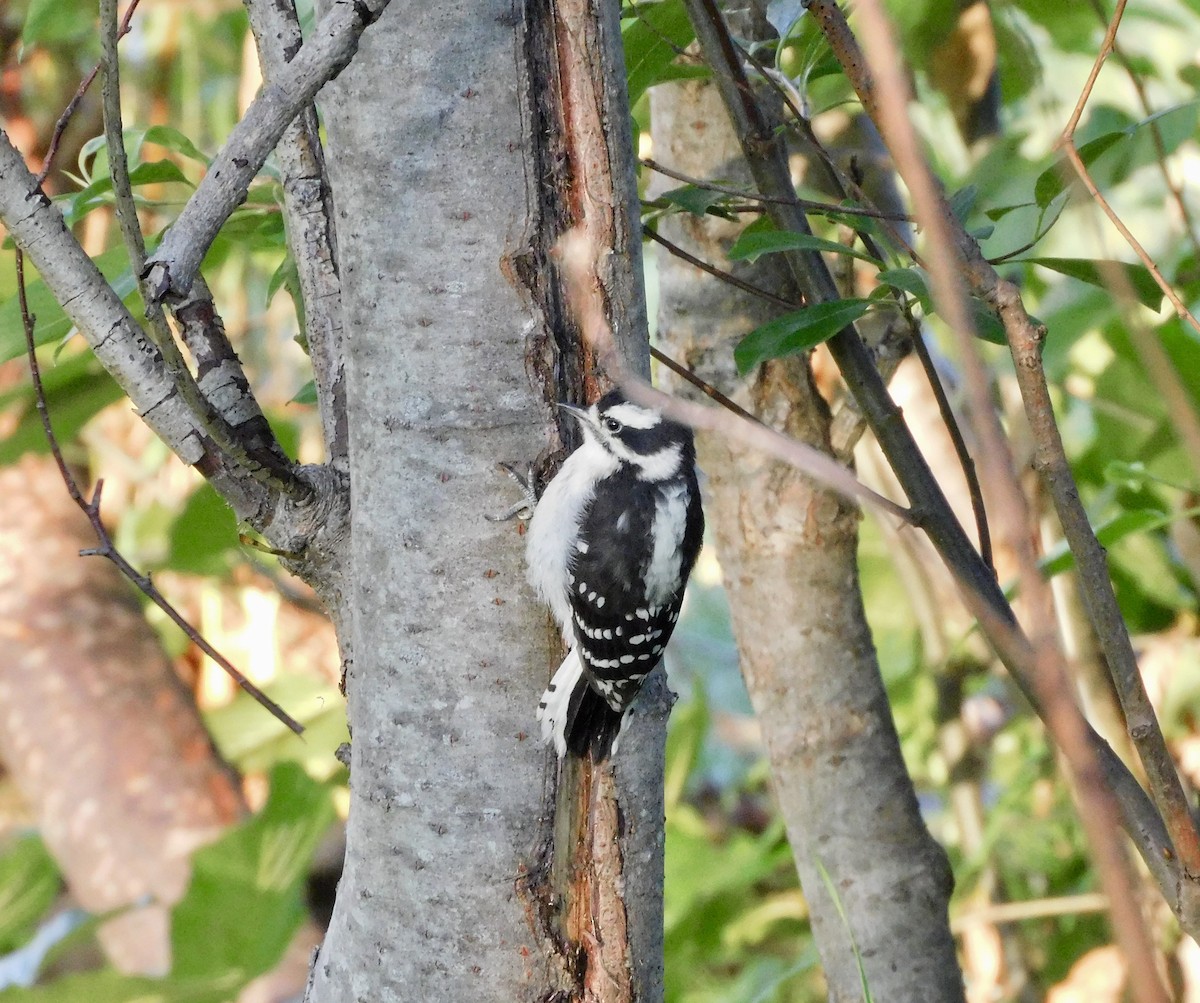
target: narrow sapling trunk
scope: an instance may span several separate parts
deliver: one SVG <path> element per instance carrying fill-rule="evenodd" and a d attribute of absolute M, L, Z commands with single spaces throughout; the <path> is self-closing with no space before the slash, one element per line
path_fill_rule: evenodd
<path fill-rule="evenodd" d="M 847 502 L 778 462 L 741 452 L 707 435 L 700 440 L 701 465 L 708 475 L 709 517 L 723 568 L 744 675 L 766 740 L 774 787 L 784 816 L 832 999 L 840 1003 L 864 999 L 864 985 L 878 1001 L 961 1001 L 964 993 L 946 913 L 952 880 L 944 853 L 925 829 L 901 754 L 862 602 L 857 569 L 858 511 Z M 738 338 L 780 312 L 665 253 L 659 253 L 660 331 L 668 351 L 722 389 L 739 388 L 736 397 L 763 420 L 813 445 L 829 449 L 829 411 L 814 388 L 805 359 L 768 363 L 749 382 L 737 380 L 731 351 Z M 717 88 L 705 81 L 657 87 L 651 102 L 656 159 L 690 176 L 749 182 Z M 724 258 L 740 224 L 680 215 L 661 222 L 663 235 L 692 253 L 797 303 L 796 291 L 769 255 L 753 272 Z"/>

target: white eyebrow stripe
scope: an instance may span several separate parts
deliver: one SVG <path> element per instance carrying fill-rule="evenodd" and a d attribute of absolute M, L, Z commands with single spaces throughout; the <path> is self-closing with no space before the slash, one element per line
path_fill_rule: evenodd
<path fill-rule="evenodd" d="M 605 411 L 605 416 L 613 418 L 630 428 L 646 430 L 652 428 L 661 423 L 662 419 L 661 414 L 626 401 Z"/>

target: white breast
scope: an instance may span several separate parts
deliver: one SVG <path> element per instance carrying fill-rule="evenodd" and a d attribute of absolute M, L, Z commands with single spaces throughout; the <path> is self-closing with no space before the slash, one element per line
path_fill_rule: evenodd
<path fill-rule="evenodd" d="M 682 559 L 681 548 L 685 529 L 688 498 L 687 484 L 681 481 L 660 488 L 656 493 L 653 523 L 653 535 L 654 545 L 646 572 L 646 601 L 653 606 L 663 605 L 679 585 Z"/>
<path fill-rule="evenodd" d="M 572 621 L 568 590 L 571 584 L 569 576 L 583 514 L 593 497 L 596 481 L 614 471 L 618 462 L 598 444 L 589 439 L 568 457 L 539 500 L 528 528 L 526 554 L 528 580 L 548 606 L 563 632 L 567 645 L 573 645 Z"/>

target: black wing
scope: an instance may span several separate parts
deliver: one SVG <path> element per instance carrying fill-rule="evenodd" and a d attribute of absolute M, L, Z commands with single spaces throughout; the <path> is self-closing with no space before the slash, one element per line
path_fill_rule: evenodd
<path fill-rule="evenodd" d="M 657 666 L 677 622 L 686 580 L 698 552 L 702 530 L 698 493 L 693 489 L 681 557 L 683 573 L 679 590 L 654 606 L 647 601 L 644 584 L 650 557 L 649 544 L 659 486 L 638 481 L 631 471 L 618 473 L 593 500 L 582 521 L 580 537 L 582 545 L 574 563 L 571 601 L 577 644 L 588 682 L 614 712 L 621 713 L 636 696 L 646 676 Z"/>

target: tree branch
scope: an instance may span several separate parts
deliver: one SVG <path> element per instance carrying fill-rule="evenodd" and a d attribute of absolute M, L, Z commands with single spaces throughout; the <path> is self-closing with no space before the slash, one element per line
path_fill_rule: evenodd
<path fill-rule="evenodd" d="M 158 349 L 135 320 L 64 224 L 62 214 L 39 187 L 5 133 L 0 132 L 0 219 L 19 248 L 27 254 L 64 311 L 152 429 L 184 462 L 197 468 L 229 502 L 237 515 L 285 549 L 296 549 L 285 542 L 280 543 L 273 530 L 283 514 L 314 507 L 308 499 L 285 499 L 222 451 L 201 424 L 172 381 Z"/>
<path fill-rule="evenodd" d="M 238 370 L 234 381 L 227 385 L 239 387 L 241 401 L 230 401 L 226 393 L 226 412 L 240 410 L 261 420 L 252 431 L 264 448 L 254 449 L 245 442 L 241 428 L 235 429 L 200 390 L 177 344 L 162 305 L 151 298 L 147 282 L 142 277 L 146 260 L 145 245 L 131 187 L 123 135 L 118 46 L 120 31 L 117 15 L 117 0 L 100 0 L 100 21 L 104 69 L 103 110 L 110 176 L 112 180 L 115 210 L 133 274 L 137 276 L 146 314 L 156 344 L 179 395 L 183 398 L 199 423 L 225 454 L 276 491 L 302 501 L 311 495 L 312 486 L 299 478 L 290 459 L 284 454 L 264 420 L 232 348 L 225 353 L 224 366 Z M 220 338 L 224 339 L 224 328 L 219 326 Z"/>
<path fill-rule="evenodd" d="M 149 577 L 139 573 L 117 549 L 101 519 L 100 509 L 103 481 L 97 481 L 91 499 L 86 499 L 64 458 L 51 422 L 37 358 L 34 333 L 35 319 L 29 312 L 26 294 L 23 252 L 16 250 L 17 289 L 36 406 L 51 452 L 70 497 L 89 520 L 98 542 L 98 547 L 80 552 L 80 556 L 104 556 L 131 582 L 135 585 L 195 644 L 231 677 L 238 686 L 295 734 L 302 734 L 305 729 L 242 673 L 204 638 L 161 593 Z"/>
<path fill-rule="evenodd" d="M 1042 707 L 1032 670 L 1037 664 L 1025 655 L 1028 643 L 1015 628 L 1015 618 L 995 579 L 965 536 L 874 367 L 869 353 L 853 327 L 849 325 L 828 342 L 831 353 L 911 502 L 922 526 L 960 585 L 965 600 L 1033 706 Z M 684 0 L 699 43 L 713 71 L 755 181 L 762 193 L 780 201 L 768 204 L 768 211 L 781 229 L 810 233 L 803 213 L 785 201 L 792 185 L 784 151 L 778 137 L 777 123 L 768 120 L 744 74 L 738 54 L 713 0 Z M 1170 901 L 1179 902 L 1172 890 L 1172 876 L 1178 877 L 1174 854 L 1145 794 L 1110 749 L 1089 726 L 1085 738 L 1096 751 L 1105 776 L 1118 792 L 1126 827 Z M 798 281 L 819 300 L 836 299 L 836 288 L 819 254 L 793 251 L 785 255 Z M 860 52 L 853 70 L 860 78 L 868 75 Z M 836 52 L 844 40 L 832 40 Z M 808 5 L 816 13 L 816 0 Z"/>
<path fill-rule="evenodd" d="M 356 52 L 362 32 L 381 15 L 389 0 L 337 0 L 283 72 L 268 80 L 209 167 L 207 173 L 149 261 L 146 276 L 156 300 L 186 295 L 204 256 L 220 228 L 244 198 L 252 181 L 292 120 L 310 103 L 320 88 L 347 66 Z"/>

